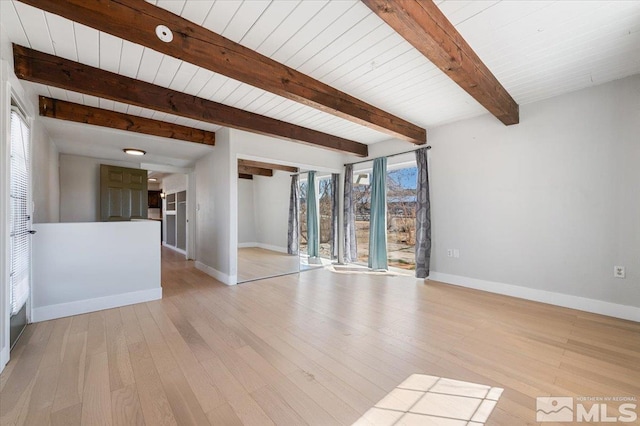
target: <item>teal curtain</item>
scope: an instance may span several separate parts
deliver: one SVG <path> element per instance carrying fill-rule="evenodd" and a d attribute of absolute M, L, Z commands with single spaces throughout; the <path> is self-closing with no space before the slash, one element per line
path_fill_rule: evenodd
<path fill-rule="evenodd" d="M 387 223 L 386 182 L 387 157 L 374 159 L 371 187 L 369 250 L 368 265 L 370 269 L 379 270 L 388 269 L 387 254 Z"/>
<path fill-rule="evenodd" d="M 308 255 L 310 258 L 315 257 L 319 257 L 319 229 L 317 198 L 316 194 L 315 173 L 313 170 L 308 173 L 307 200 L 307 233 Z"/>

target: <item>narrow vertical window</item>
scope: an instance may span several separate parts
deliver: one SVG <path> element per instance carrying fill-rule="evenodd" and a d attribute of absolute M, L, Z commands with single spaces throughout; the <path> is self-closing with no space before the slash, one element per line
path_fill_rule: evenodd
<path fill-rule="evenodd" d="M 17 314 L 25 304 L 29 296 L 30 274 L 30 227 L 29 194 L 30 190 L 29 149 L 29 128 L 25 120 L 17 110 L 12 110 L 11 115 L 10 189 L 10 293 L 11 315 Z"/>

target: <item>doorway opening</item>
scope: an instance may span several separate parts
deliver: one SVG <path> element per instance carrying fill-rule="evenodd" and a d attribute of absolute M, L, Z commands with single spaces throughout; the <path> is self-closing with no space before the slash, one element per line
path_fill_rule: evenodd
<path fill-rule="evenodd" d="M 149 203 L 155 203 L 153 208 L 149 210 L 149 219 L 162 221 L 162 245 L 184 255 L 189 258 L 190 231 L 189 226 L 189 215 L 192 210 L 188 204 L 189 198 L 188 184 L 189 176 L 185 174 L 177 173 L 172 174 L 168 173 L 149 172 L 149 187 L 153 192 L 149 192 Z"/>

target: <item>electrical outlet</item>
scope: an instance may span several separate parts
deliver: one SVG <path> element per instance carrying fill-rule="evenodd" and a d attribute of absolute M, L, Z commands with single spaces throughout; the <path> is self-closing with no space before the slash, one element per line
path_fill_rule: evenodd
<path fill-rule="evenodd" d="M 617 278 L 625 278 L 625 267 L 623 266 L 614 266 L 614 277 Z"/>
<path fill-rule="evenodd" d="M 447 249 L 447 257 L 453 257 L 453 249 Z"/>
<path fill-rule="evenodd" d="M 459 258 L 460 256 L 460 254 L 459 249 L 454 249 L 453 252 L 453 257 L 455 258 Z"/>

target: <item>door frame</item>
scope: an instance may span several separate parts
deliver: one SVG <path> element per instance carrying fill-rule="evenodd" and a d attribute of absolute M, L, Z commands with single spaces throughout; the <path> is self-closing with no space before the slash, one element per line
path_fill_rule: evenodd
<path fill-rule="evenodd" d="M 186 217 L 187 221 L 186 228 L 186 258 L 189 260 L 196 260 L 196 201 L 195 197 L 196 191 L 196 171 L 190 171 L 186 177 L 187 181 L 186 196 Z"/>
<path fill-rule="evenodd" d="M 33 150 L 34 108 L 32 104 L 26 101 L 29 97 L 11 70 L 7 61 L 3 60 L 0 63 L 0 97 L 2 101 L 0 105 L 0 150 L 2 154 L 0 164 L 0 173 L 3 183 L 0 187 L 0 373 L 10 360 L 10 312 L 9 305 L 10 295 L 9 280 L 10 248 L 9 229 L 10 207 L 9 199 L 10 191 L 10 118 L 12 100 L 21 108 L 30 129 L 30 166 L 33 166 Z M 31 293 L 27 302 L 27 323 L 31 321 L 33 295 L 31 290 L 34 286 L 30 285 Z M 30 179 L 30 195 L 32 198 L 34 180 Z M 33 204 L 31 199 L 31 208 L 33 211 Z"/>

